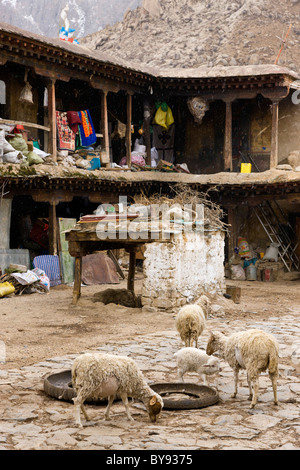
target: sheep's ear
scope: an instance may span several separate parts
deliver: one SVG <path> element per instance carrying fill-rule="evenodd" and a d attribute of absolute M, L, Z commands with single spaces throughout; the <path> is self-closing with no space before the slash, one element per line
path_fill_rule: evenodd
<path fill-rule="evenodd" d="M 152 398 L 151 396 L 150 403 L 151 406 L 155 405 L 157 401 L 157 397 L 155 396 L 153 396 Z"/>

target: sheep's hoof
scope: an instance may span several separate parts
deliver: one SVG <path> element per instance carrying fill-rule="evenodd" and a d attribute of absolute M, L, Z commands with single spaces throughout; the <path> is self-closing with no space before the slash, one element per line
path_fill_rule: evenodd
<path fill-rule="evenodd" d="M 236 395 L 238 394 L 234 393 L 231 395 L 231 398 L 236 398 Z"/>
<path fill-rule="evenodd" d="M 255 407 L 256 403 L 251 403 L 250 405 L 250 409 L 253 409 Z"/>
<path fill-rule="evenodd" d="M 249 394 L 248 401 L 251 401 L 253 397 L 254 396 L 250 395 Z"/>

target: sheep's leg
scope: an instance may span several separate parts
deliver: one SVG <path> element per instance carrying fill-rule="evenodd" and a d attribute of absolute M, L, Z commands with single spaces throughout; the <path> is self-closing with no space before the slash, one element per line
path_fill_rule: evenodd
<path fill-rule="evenodd" d="M 278 405 L 277 390 L 277 374 L 273 374 L 269 373 L 270 378 L 272 383 L 273 392 L 274 396 L 274 404 L 277 405 Z"/>
<path fill-rule="evenodd" d="M 85 408 L 83 404 L 83 402 L 80 407 L 87 421 L 88 421 L 90 420 L 87 413 Z"/>
<path fill-rule="evenodd" d="M 74 398 L 73 399 L 75 410 L 75 423 L 80 427 L 82 427 L 81 419 L 80 415 L 80 411 L 82 410 L 87 420 L 89 419 L 87 416 L 86 412 L 83 405 L 84 400 L 78 393 L 78 396 Z"/>
<path fill-rule="evenodd" d="M 205 374 L 201 374 L 200 377 L 202 381 L 203 385 L 207 385 L 207 379 Z"/>
<path fill-rule="evenodd" d="M 104 414 L 105 420 L 110 420 L 110 419 L 109 415 L 111 406 L 115 398 L 115 395 L 110 395 L 108 398 L 108 404 L 107 406 Z"/>
<path fill-rule="evenodd" d="M 184 381 L 183 377 L 184 373 L 182 369 L 178 369 L 178 375 L 179 381 L 185 382 Z"/>
<path fill-rule="evenodd" d="M 238 392 L 238 381 L 239 369 L 234 369 L 234 392 L 231 396 L 231 398 L 236 398 L 236 396 Z"/>
<path fill-rule="evenodd" d="M 133 421 L 133 419 L 130 413 L 129 406 L 128 398 L 126 393 L 121 393 L 123 394 L 120 394 L 122 401 L 124 405 L 127 417 L 128 420 Z"/>
<path fill-rule="evenodd" d="M 249 395 L 248 400 L 252 400 L 253 395 L 252 390 L 252 385 L 251 380 L 248 374 L 247 375 L 247 379 L 249 390 Z"/>
<path fill-rule="evenodd" d="M 254 408 L 257 403 L 258 397 L 259 384 L 259 380 L 258 376 L 256 376 L 252 378 L 253 384 L 253 395 L 252 400 L 250 406 L 250 408 Z"/>

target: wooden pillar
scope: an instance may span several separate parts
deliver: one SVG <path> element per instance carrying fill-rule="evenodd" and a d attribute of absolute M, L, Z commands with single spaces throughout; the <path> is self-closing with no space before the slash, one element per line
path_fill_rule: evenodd
<path fill-rule="evenodd" d="M 271 143 L 270 164 L 270 169 L 275 168 L 278 164 L 278 129 L 279 107 L 279 100 L 273 100 L 272 103 L 272 126 Z"/>
<path fill-rule="evenodd" d="M 134 282 L 135 274 L 136 256 L 136 252 L 135 250 L 131 250 L 129 254 L 129 267 L 127 284 L 127 288 L 129 291 L 134 292 Z"/>
<path fill-rule="evenodd" d="M 109 140 L 108 121 L 108 117 L 107 96 L 107 91 L 102 91 L 101 96 L 101 132 L 103 135 L 103 143 L 102 148 L 104 148 L 108 156 L 109 156 Z"/>
<path fill-rule="evenodd" d="M 76 304 L 81 295 L 81 288 L 82 268 L 82 258 L 80 255 L 79 257 L 75 257 L 75 265 L 74 278 L 73 295 L 72 304 Z"/>
<path fill-rule="evenodd" d="M 234 254 L 234 249 L 237 245 L 236 221 L 237 212 L 236 210 L 236 206 L 229 206 L 231 207 L 227 207 L 227 211 L 228 219 L 227 221 L 230 227 L 229 228 L 229 234 L 227 238 L 227 258 L 229 261 L 230 257 Z"/>
<path fill-rule="evenodd" d="M 144 136 L 146 148 L 146 165 L 152 166 L 151 165 L 151 148 L 150 127 L 150 123 L 151 117 L 150 106 L 149 102 L 145 100 L 144 105 L 144 120 L 143 124 Z"/>
<path fill-rule="evenodd" d="M 224 145 L 224 171 L 232 171 L 232 101 L 230 100 L 224 100 L 226 104 L 225 124 Z"/>
<path fill-rule="evenodd" d="M 58 254 L 57 245 L 58 241 L 57 236 L 57 228 L 56 207 L 56 203 L 52 201 L 51 200 L 49 207 L 49 254 L 52 255 L 56 255 Z"/>
<path fill-rule="evenodd" d="M 126 150 L 127 164 L 130 169 L 131 166 L 131 131 L 132 111 L 132 96 L 131 94 L 127 94 L 127 115 L 126 136 Z"/>
<path fill-rule="evenodd" d="M 48 147 L 48 151 L 52 156 L 53 161 L 57 162 L 57 138 L 56 115 L 56 109 L 55 86 L 55 81 L 53 78 L 47 86 L 48 92 L 48 113 L 49 125 L 50 129 Z"/>

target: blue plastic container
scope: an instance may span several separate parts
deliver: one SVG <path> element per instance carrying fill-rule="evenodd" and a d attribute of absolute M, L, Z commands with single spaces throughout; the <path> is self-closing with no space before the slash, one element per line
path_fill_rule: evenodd
<path fill-rule="evenodd" d="M 101 168 L 101 163 L 100 158 L 96 157 L 94 158 L 92 158 L 90 162 L 91 167 L 88 169 L 93 170 Z"/>

